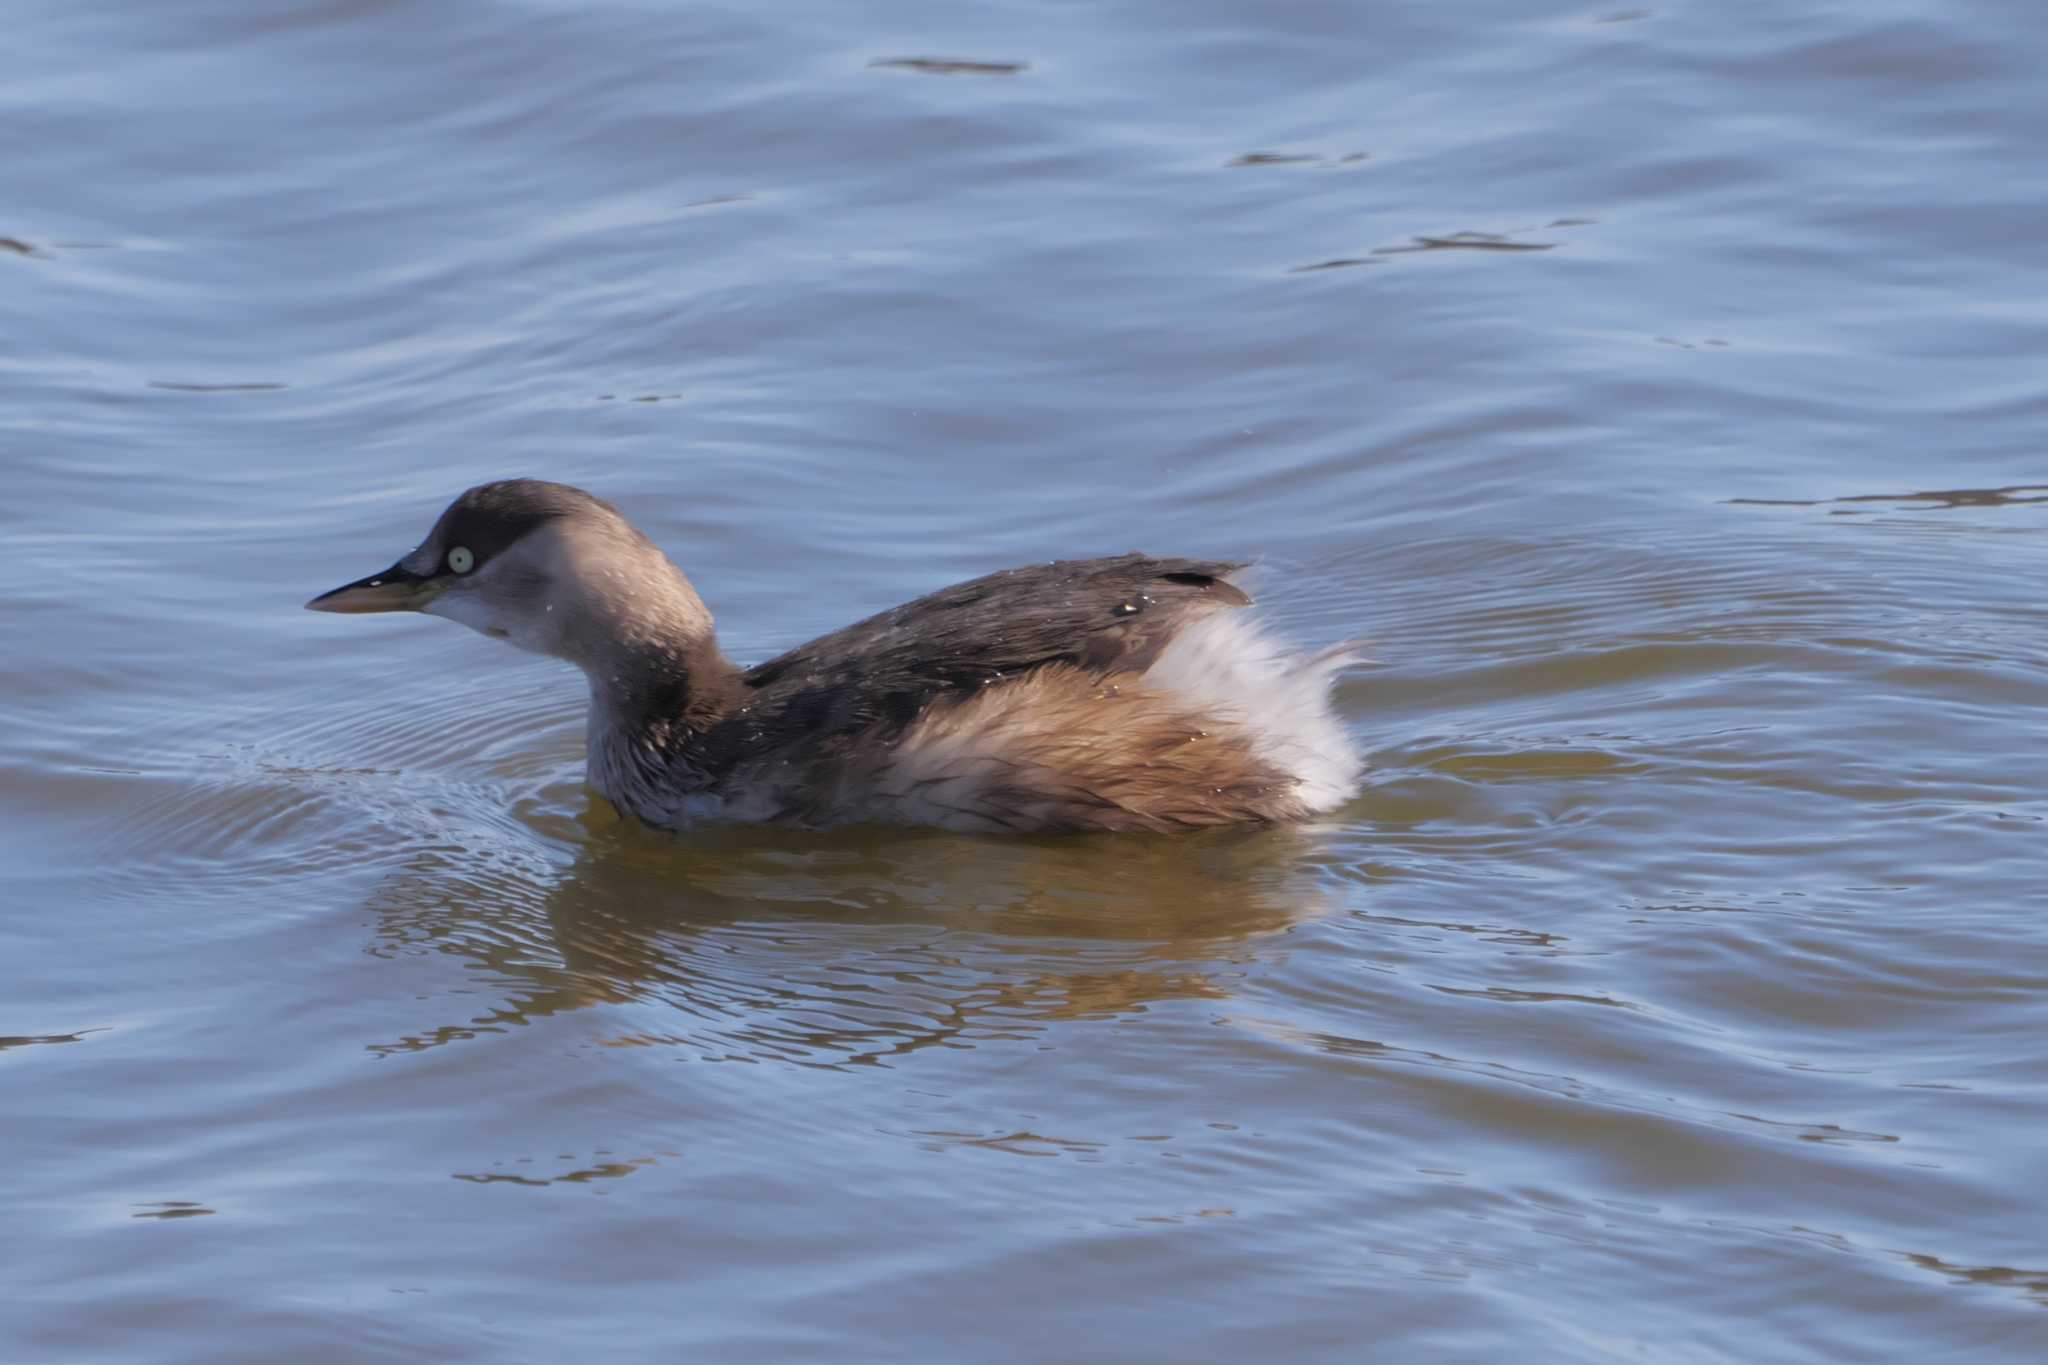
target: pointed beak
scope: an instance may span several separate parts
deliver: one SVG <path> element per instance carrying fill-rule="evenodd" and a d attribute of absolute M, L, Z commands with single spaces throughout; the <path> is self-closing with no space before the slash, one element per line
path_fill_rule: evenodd
<path fill-rule="evenodd" d="M 443 587 L 438 581 L 415 574 L 397 564 L 385 571 L 344 585 L 316 597 L 305 604 L 308 610 L 351 614 L 419 610 L 441 593 Z"/>

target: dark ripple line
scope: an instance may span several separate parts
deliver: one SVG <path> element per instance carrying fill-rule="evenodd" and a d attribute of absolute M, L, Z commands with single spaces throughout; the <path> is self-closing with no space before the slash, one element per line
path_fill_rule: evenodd
<path fill-rule="evenodd" d="M 1502 1063 L 1461 1058 L 1436 1051 L 1404 1047 L 1265 1020 L 1261 1030 L 1280 1038 L 1310 1045 L 1329 1055 L 1414 1066 L 1427 1070 L 1462 1075 L 1475 1080 L 1511 1084 L 1575 1104 L 1585 1104 L 1617 1113 L 1728 1132 L 1729 1121 L 1766 1135 L 1813 1143 L 1900 1144 L 1899 1136 L 1858 1130 L 1835 1124 L 1772 1120 L 1749 1114 L 1689 1105 L 1667 1094 L 1640 1095 L 1563 1074 L 1539 1072 Z"/>
<path fill-rule="evenodd" d="M 44 1035 L 0 1036 L 0 1051 L 31 1046 L 64 1044 L 84 1041 L 89 1034 L 108 1031 L 102 1028 L 80 1030 L 72 1033 Z"/>
<path fill-rule="evenodd" d="M 1862 503 L 1897 503 L 1930 504 L 1913 510 L 1952 510 L 2048 503 L 2048 484 L 2021 484 L 1994 488 L 1934 490 L 1900 494 L 1847 495 L 1831 499 L 1773 499 L 1738 497 L 1724 500 L 1724 505 L 1810 507 Z"/>

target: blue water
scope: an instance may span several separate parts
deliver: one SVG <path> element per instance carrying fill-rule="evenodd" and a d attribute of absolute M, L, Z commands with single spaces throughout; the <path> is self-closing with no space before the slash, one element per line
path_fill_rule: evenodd
<path fill-rule="evenodd" d="M 1124 1361 L 2040 1359 L 2047 1352 L 2048 1016 L 2048 460 L 2042 457 L 2048 40 L 2026 6 L 1971 3 L 1284 5 L 61 5 L 28 0 L 1 45 L 0 956 L 0 1202 L 8 1231 L 0 1358 L 10 1361 Z M 641 832 L 582 787 L 582 692 L 573 672 L 433 621 L 315 617 L 298 604 L 405 551 L 463 486 L 518 473 L 582 483 L 618 503 L 686 569 L 747 661 L 953 580 L 1024 561 L 1126 550 L 1257 558 L 1268 617 L 1305 643 L 1372 638 L 1338 702 L 1375 767 L 1358 801 L 1316 827 L 1174 839 L 993 840 L 889 830 Z"/>

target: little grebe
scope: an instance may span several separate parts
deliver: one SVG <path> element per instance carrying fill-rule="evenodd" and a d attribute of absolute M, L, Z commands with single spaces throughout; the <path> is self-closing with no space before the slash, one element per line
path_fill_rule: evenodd
<path fill-rule="evenodd" d="M 1163 829 L 1297 819 L 1338 806 L 1354 792 L 1362 765 L 1328 701 L 1332 680 L 1353 658 L 1342 650 L 1304 657 L 1279 648 L 1245 623 L 1239 564 L 1132 554 L 1011 569 L 937 591 L 743 670 L 719 650 L 712 617 L 684 575 L 610 504 L 568 485 L 521 479 L 482 484 L 455 499 L 419 546 L 387 570 L 312 599 L 308 608 L 341 613 L 419 610 L 580 666 L 590 680 L 589 783 L 621 810 L 659 827 L 709 816 L 818 825 L 869 820 L 991 831 Z"/>

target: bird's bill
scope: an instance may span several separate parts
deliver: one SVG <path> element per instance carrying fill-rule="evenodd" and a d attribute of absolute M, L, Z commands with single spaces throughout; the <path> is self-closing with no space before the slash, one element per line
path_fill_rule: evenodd
<path fill-rule="evenodd" d="M 420 610 L 443 590 L 441 584 L 395 565 L 387 570 L 339 587 L 314 598 L 305 604 L 308 610 L 352 614 Z"/>

